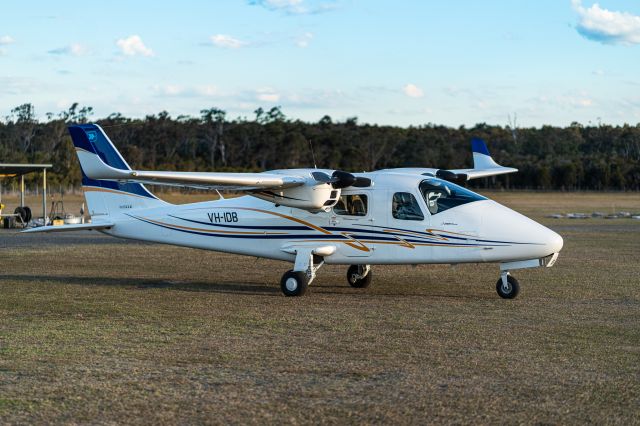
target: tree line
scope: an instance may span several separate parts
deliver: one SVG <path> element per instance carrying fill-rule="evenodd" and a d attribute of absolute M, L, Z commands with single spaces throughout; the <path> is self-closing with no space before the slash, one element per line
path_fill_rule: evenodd
<path fill-rule="evenodd" d="M 260 171 L 284 168 L 313 167 L 314 159 L 318 167 L 358 172 L 397 167 L 470 168 L 472 164 L 470 141 L 473 137 L 484 138 L 496 162 L 518 168 L 519 173 L 472 182 L 471 186 L 491 188 L 559 190 L 640 190 L 640 124 L 619 126 L 572 124 L 568 127 L 512 128 L 481 123 L 469 128 L 463 126 L 456 128 L 433 124 L 404 127 L 360 124 L 356 117 L 336 122 L 328 114 L 315 123 L 287 118 L 279 106 L 266 110 L 258 108 L 251 117 L 229 118 L 224 110 L 216 108 L 203 109 L 198 117 L 184 116 L 172 117 L 165 111 L 142 118 L 129 118 L 117 113 L 97 120 L 131 166 L 138 169 L 197 171 Z M 0 163 L 53 163 L 48 182 L 65 187 L 80 187 L 81 173 L 67 128 L 70 124 L 92 122 L 93 108 L 76 104 L 58 114 L 48 113 L 45 120 L 37 120 L 33 104 L 23 104 L 13 109 L 0 123 Z"/>

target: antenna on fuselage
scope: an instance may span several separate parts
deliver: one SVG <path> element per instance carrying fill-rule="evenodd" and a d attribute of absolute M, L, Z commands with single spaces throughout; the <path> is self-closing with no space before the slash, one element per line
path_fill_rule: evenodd
<path fill-rule="evenodd" d="M 318 168 L 316 162 L 314 151 L 311 139 L 308 139 L 308 142 L 311 154 L 314 167 L 316 169 Z"/>

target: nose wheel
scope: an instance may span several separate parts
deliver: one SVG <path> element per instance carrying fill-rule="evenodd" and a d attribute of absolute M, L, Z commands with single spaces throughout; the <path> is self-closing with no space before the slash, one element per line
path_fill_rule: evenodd
<path fill-rule="evenodd" d="M 496 285 L 496 289 L 499 296 L 504 299 L 514 299 L 518 295 L 519 291 L 519 282 L 506 271 L 501 274 L 501 278 L 497 281 Z"/>

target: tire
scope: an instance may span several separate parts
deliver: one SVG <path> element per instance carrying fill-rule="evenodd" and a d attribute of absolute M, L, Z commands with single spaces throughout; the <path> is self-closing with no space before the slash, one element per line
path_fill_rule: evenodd
<path fill-rule="evenodd" d="M 14 209 L 14 214 L 20 215 L 19 216 L 22 221 L 22 222 L 26 223 L 27 212 L 26 212 L 25 208 L 21 207 L 16 207 L 15 211 Z"/>
<path fill-rule="evenodd" d="M 519 282 L 512 276 L 508 274 L 507 279 L 509 289 L 506 292 L 502 287 L 502 281 L 501 277 L 496 284 L 496 289 L 499 296 L 504 299 L 514 299 L 518 295 L 519 291 Z"/>
<path fill-rule="evenodd" d="M 298 296 L 302 296 L 306 291 L 308 287 L 308 278 L 304 272 L 289 270 L 282 276 L 281 281 L 281 289 L 284 295 L 288 297 Z"/>
<path fill-rule="evenodd" d="M 24 209 L 26 213 L 26 218 L 25 223 L 29 223 L 31 220 L 33 216 L 32 217 L 32 212 L 30 208 L 31 207 L 25 206 Z"/>
<path fill-rule="evenodd" d="M 358 278 L 355 276 L 359 274 L 359 267 L 362 265 L 352 265 L 348 268 L 347 275 L 347 280 L 350 286 L 354 288 L 365 288 L 369 286 L 371 282 L 372 278 L 372 272 L 370 269 L 367 275 L 363 278 Z"/>

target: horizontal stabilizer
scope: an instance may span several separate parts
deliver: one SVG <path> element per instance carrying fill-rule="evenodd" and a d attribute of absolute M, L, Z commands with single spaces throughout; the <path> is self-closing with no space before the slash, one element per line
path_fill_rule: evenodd
<path fill-rule="evenodd" d="M 61 232 L 65 232 L 85 230 L 96 230 L 109 229 L 115 225 L 114 223 L 100 222 L 98 223 L 76 224 L 53 226 L 45 226 L 30 228 L 20 232 L 23 233 L 44 233 Z"/>

